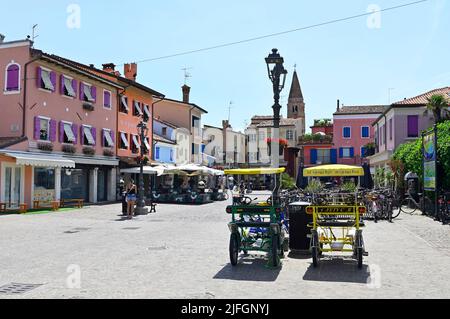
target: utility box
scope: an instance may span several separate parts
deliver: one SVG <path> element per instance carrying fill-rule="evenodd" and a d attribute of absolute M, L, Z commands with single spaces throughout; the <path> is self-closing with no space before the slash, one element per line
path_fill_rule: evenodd
<path fill-rule="evenodd" d="M 310 245 L 310 240 L 311 228 L 307 225 L 313 223 L 313 216 L 306 213 L 306 208 L 311 205 L 311 203 L 305 202 L 296 202 L 289 204 L 288 208 L 289 216 L 289 247 L 292 252 L 305 253 L 309 253 Z"/>

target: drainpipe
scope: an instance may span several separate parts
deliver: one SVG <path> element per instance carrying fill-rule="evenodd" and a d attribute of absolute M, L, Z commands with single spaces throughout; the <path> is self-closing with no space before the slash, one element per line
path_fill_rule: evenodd
<path fill-rule="evenodd" d="M 154 141 L 154 131 L 153 129 L 155 116 L 154 118 L 154 106 L 159 103 L 165 100 L 165 96 L 164 96 L 157 101 L 152 103 L 152 110 L 151 108 L 152 115 L 152 128 L 151 132 L 152 136 L 152 146 L 155 146 Z M 152 148 L 151 152 L 152 156 L 152 160 L 155 160 L 154 148 L 153 150 Z"/>
<path fill-rule="evenodd" d="M 23 88 L 24 92 L 23 97 L 23 106 L 22 104 L 23 110 L 22 129 L 22 137 L 26 137 L 26 112 L 27 106 L 26 108 L 27 98 L 27 86 L 28 66 L 32 63 L 33 63 L 38 60 L 43 56 L 40 52 L 36 57 L 26 63 L 24 69 L 24 83 Z"/>
<path fill-rule="evenodd" d="M 190 125 L 189 123 L 190 129 L 190 135 L 193 136 L 192 129 L 193 129 L 192 122 L 192 111 L 195 107 L 196 106 L 192 106 L 189 110 L 189 117 Z M 192 145 L 194 141 L 194 140 L 193 138 L 190 147 L 191 145 L 191 154 L 192 152 Z M 191 162 L 193 162 L 192 159 Z M 193 155 L 192 153 L 191 156 Z"/>
<path fill-rule="evenodd" d="M 388 124 L 386 114 L 383 114 L 385 120 L 385 124 L 384 131 L 385 131 L 384 136 L 385 138 L 384 143 L 385 141 L 384 145 L 385 143 L 385 151 L 387 151 L 387 142 L 388 138 L 387 133 L 387 126 Z"/>

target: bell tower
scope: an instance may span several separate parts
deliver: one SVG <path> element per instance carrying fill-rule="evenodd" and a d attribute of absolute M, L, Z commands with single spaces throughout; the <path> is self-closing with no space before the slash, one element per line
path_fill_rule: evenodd
<path fill-rule="evenodd" d="M 292 83 L 289 96 L 288 105 L 288 118 L 299 119 L 305 119 L 305 105 L 303 96 L 300 84 L 296 70 L 294 70 Z"/>

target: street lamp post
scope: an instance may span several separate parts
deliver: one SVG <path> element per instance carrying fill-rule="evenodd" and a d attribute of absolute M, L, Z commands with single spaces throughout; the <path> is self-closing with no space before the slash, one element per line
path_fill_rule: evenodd
<path fill-rule="evenodd" d="M 287 71 L 283 66 L 284 60 L 279 54 L 277 49 L 274 48 L 269 56 L 265 59 L 267 66 L 268 76 L 271 81 L 273 85 L 274 102 L 273 109 L 274 118 L 273 121 L 273 139 L 271 145 L 271 161 L 272 167 L 279 168 L 279 138 L 280 116 L 281 105 L 279 103 L 280 98 L 280 94 L 284 87 L 286 79 Z M 280 185 L 277 184 L 275 177 L 275 184 L 274 203 L 278 203 L 278 197 Z"/>
<path fill-rule="evenodd" d="M 144 196 L 144 180 L 143 175 L 144 157 L 146 152 L 144 140 L 148 134 L 148 128 L 145 122 L 141 121 L 137 126 L 141 141 L 140 148 L 140 157 L 139 164 L 140 168 L 139 181 L 138 194 L 138 198 L 136 206 L 136 215 L 144 215 L 148 214 L 148 210 L 146 207 Z"/>

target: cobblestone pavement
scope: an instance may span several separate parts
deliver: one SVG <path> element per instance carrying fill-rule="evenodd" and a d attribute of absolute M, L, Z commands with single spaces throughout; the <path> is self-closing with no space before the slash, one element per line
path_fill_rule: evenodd
<path fill-rule="evenodd" d="M 158 205 L 158 213 L 129 220 L 121 219 L 121 204 L 86 208 L 76 211 L 38 215 L 13 215 L 0 217 L 0 286 L 12 283 L 35 284 L 41 285 L 21 294 L 14 295 L 2 294 L 0 289 L 0 298 L 336 298 L 450 298 L 450 281 L 446 280 L 450 262 L 450 226 L 443 226 L 426 217 L 402 215 L 392 224 L 385 222 L 369 222 L 364 232 L 366 245 L 370 255 L 365 260 L 366 265 L 363 270 L 358 270 L 353 262 L 341 260 L 324 261 L 318 270 L 312 268 L 310 258 L 286 258 L 281 269 L 271 270 L 264 267 L 265 260 L 253 255 L 242 259 L 236 269 L 229 265 L 228 248 L 229 233 L 227 223 L 229 217 L 225 213 L 226 202 L 218 202 L 209 205 L 195 206 Z M 76 274 L 80 270 L 81 286 L 77 287 Z"/>

